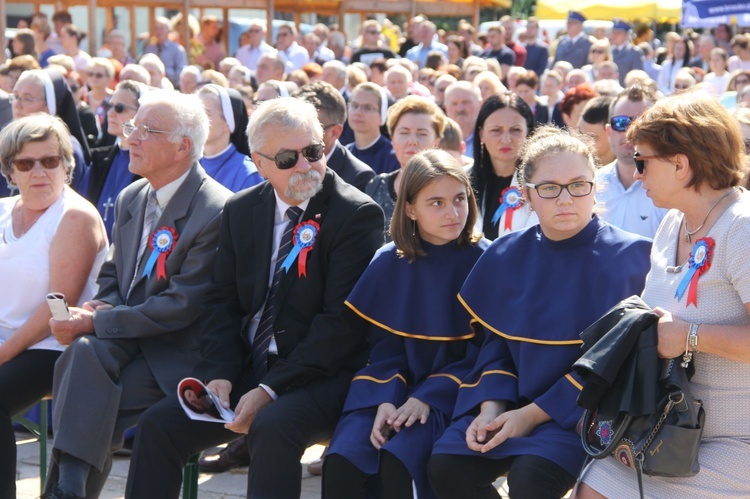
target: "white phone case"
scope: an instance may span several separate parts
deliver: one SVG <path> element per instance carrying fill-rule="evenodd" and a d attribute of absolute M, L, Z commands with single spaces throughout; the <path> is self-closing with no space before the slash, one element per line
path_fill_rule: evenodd
<path fill-rule="evenodd" d="M 65 297 L 62 293 L 50 293 L 46 297 L 53 319 L 60 321 L 68 320 L 71 317 Z"/>

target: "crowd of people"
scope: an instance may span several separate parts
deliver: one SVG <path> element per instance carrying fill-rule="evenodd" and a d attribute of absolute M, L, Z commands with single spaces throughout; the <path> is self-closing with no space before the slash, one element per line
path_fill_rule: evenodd
<path fill-rule="evenodd" d="M 663 359 L 692 354 L 696 371 L 691 384 L 707 410 L 698 476 L 681 479 L 644 477 L 642 488 L 653 497 L 746 497 L 750 430 L 741 400 L 750 385 L 750 266 L 743 251 L 750 238 L 746 155 L 750 147 L 750 36 L 723 25 L 703 33 L 665 33 L 663 46 L 648 26 L 614 19 L 611 30 L 585 31 L 583 14 L 571 10 L 563 34 L 546 41 L 536 17 L 522 25 L 507 15 L 481 33 L 464 19 L 448 34 L 420 15 L 403 27 L 369 18 L 351 44 L 337 27 L 320 25 L 302 36 L 293 24 L 279 26 L 273 46 L 267 43 L 265 23 L 252 22 L 233 57 L 226 57 L 218 18 L 156 18 L 137 59 L 131 58 L 123 33 L 112 29 L 93 58 L 80 47 L 85 36 L 66 12 L 34 15 L 7 48 L 11 57 L 0 68 L 0 262 L 6 280 L 0 295 L 0 498 L 15 498 L 15 438 L 11 419 L 52 394 L 54 441 L 45 499 L 98 498 L 110 471 L 113 453 L 132 439 L 126 498 L 178 497 L 184 464 L 197 453 L 227 442 L 220 452 L 201 458 L 201 469 L 210 473 L 248 465 L 248 498 L 300 497 L 300 458 L 310 444 L 330 442 L 319 467 L 323 498 L 498 497 L 493 482 L 505 474 L 511 498 L 596 497 L 623 497 L 638 492 L 635 472 L 612 458 L 587 464 L 576 426 L 583 411 L 575 402 L 584 382 L 571 368 L 582 353 L 580 333 L 620 301 L 637 294 L 659 315 L 658 352 Z M 235 416 L 226 425 L 190 419 L 181 407 L 175 387 L 186 376 L 200 379 Z M 52 320 L 45 298 L 50 291 L 65 294 L 71 318 Z"/>

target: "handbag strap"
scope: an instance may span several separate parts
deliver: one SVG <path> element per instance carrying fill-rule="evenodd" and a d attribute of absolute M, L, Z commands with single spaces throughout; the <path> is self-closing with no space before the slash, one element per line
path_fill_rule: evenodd
<path fill-rule="evenodd" d="M 586 409 L 583 416 L 583 423 L 581 429 L 581 442 L 586 453 L 594 459 L 602 459 L 608 456 L 613 452 L 620 441 L 623 437 L 625 432 L 629 426 L 632 418 L 629 414 L 626 414 L 609 442 L 604 449 L 599 450 L 591 446 L 588 439 L 589 428 L 593 422 L 594 416 L 594 411 Z"/>

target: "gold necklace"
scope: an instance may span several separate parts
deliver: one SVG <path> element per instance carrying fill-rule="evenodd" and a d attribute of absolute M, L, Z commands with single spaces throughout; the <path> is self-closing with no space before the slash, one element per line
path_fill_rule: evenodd
<path fill-rule="evenodd" d="M 684 229 L 685 239 L 687 243 L 691 243 L 691 238 L 704 227 L 711 213 L 718 204 L 724 199 L 735 192 L 737 189 L 733 188 L 726 193 L 713 204 L 708 211 L 703 221 L 695 230 L 691 231 L 688 229 L 687 222 L 686 218 L 683 217 L 684 225 Z"/>

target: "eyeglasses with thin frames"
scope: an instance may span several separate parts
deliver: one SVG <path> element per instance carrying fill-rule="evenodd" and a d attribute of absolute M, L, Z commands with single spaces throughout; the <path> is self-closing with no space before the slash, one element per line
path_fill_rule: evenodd
<path fill-rule="evenodd" d="M 349 102 L 348 107 L 351 112 L 355 112 L 361 110 L 365 113 L 374 112 L 378 109 L 368 104 L 359 104 L 355 102 Z"/>
<path fill-rule="evenodd" d="M 541 184 L 525 183 L 526 187 L 534 188 L 539 196 L 544 199 L 555 199 L 559 197 L 564 189 L 573 197 L 584 197 L 589 195 L 593 191 L 594 181 L 576 181 L 568 184 L 544 183 Z"/>
<path fill-rule="evenodd" d="M 12 104 L 18 102 L 26 105 L 37 101 L 46 101 L 46 97 L 39 97 L 21 96 L 14 93 L 9 95 L 9 102 Z"/>
<path fill-rule="evenodd" d="M 152 134 L 168 134 L 171 132 L 159 130 L 149 127 L 145 125 L 140 125 L 136 126 L 132 121 L 128 121 L 122 125 L 123 135 L 127 138 L 134 135 L 137 137 L 140 137 L 145 140 L 150 138 Z"/>

